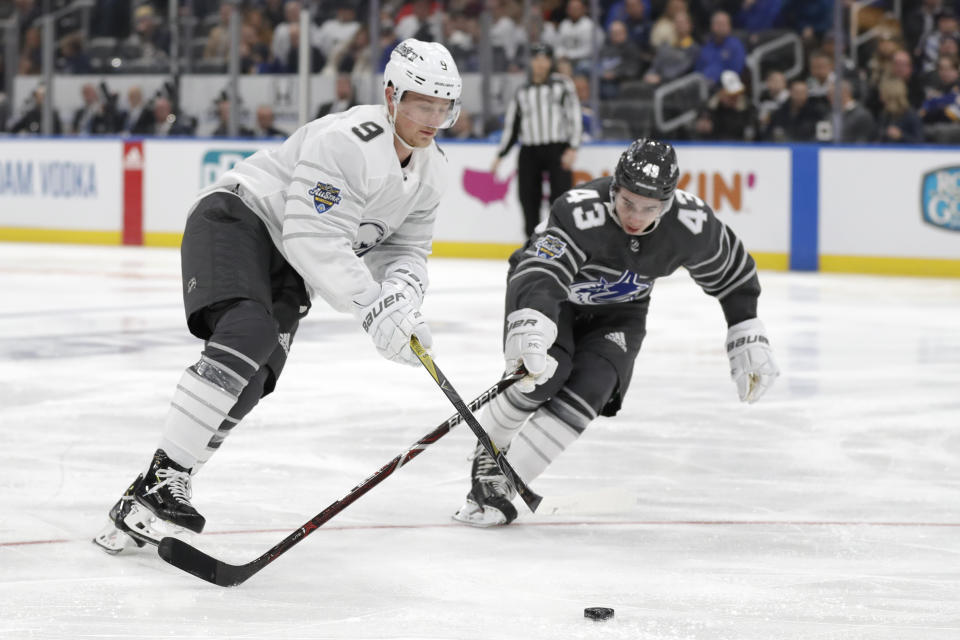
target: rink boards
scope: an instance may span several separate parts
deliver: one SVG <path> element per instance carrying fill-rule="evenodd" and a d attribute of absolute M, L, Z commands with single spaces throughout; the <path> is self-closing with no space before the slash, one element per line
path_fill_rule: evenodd
<path fill-rule="evenodd" d="M 960 277 L 960 156 L 955 148 L 870 146 L 848 147 L 678 144 L 682 188 L 703 198 L 744 240 L 762 268 Z M 186 213 L 196 193 L 241 159 L 278 142 L 211 139 L 50 139 L 4 139 L 0 156 L 0 241 L 19 241 L 178 246 Z M 435 255 L 471 257 L 504 257 L 522 242 L 522 224 L 516 189 L 516 152 L 510 154 L 494 176 L 488 171 L 497 147 L 491 143 L 440 142 L 448 158 L 450 182 L 437 221 Z M 586 145 L 579 152 L 574 170 L 577 183 L 612 173 L 624 145 L 603 143 Z"/>

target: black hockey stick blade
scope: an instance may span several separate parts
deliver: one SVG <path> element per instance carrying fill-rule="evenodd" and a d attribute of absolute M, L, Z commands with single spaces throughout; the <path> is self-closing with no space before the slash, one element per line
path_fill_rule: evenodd
<path fill-rule="evenodd" d="M 449 381 L 436 364 L 430 354 L 422 345 L 417 337 L 413 335 L 410 340 L 411 348 L 425 368 L 466 422 L 488 454 L 494 459 L 501 472 L 512 485 L 531 511 L 535 512 L 543 498 L 531 490 L 508 462 L 505 455 L 498 449 Z"/>
<path fill-rule="evenodd" d="M 313 518 L 294 531 L 261 556 L 250 562 L 242 565 L 233 565 L 214 558 L 180 539 L 165 536 L 158 545 L 158 553 L 163 560 L 180 569 L 215 585 L 226 587 L 239 585 L 272 562 L 393 473 L 425 450 L 430 445 L 437 441 L 463 420 L 462 414 L 457 412 L 354 488 L 342 498 L 333 502 Z M 475 412 L 526 374 L 525 370 L 519 368 L 515 371 L 507 374 L 496 384 L 471 401 L 469 408 Z"/>
<path fill-rule="evenodd" d="M 224 587 L 239 585 L 261 568 L 256 562 L 246 565 L 232 565 L 218 560 L 178 538 L 170 537 L 164 537 L 158 545 L 158 554 L 165 561 L 208 582 Z"/>

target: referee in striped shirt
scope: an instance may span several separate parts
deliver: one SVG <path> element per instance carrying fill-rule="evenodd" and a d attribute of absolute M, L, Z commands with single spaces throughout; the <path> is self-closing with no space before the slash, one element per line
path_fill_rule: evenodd
<path fill-rule="evenodd" d="M 553 72 L 553 50 L 548 44 L 537 43 L 530 46 L 529 81 L 518 89 L 514 98 L 507 106 L 503 137 L 491 170 L 495 173 L 501 160 L 519 139 L 520 148 L 518 162 L 518 191 L 525 222 L 525 233 L 528 238 L 540 221 L 543 175 L 546 171 L 549 175 L 551 202 L 572 187 L 572 168 L 582 136 L 581 107 L 572 81 L 564 75 Z"/>

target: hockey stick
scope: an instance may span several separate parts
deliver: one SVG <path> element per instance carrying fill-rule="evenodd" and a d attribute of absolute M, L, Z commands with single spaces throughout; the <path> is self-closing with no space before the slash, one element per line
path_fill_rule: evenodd
<path fill-rule="evenodd" d="M 269 564 L 339 513 L 371 489 L 421 453 L 425 448 L 438 440 L 464 419 L 460 412 L 452 416 L 350 491 L 342 498 L 334 502 L 261 556 L 246 564 L 234 565 L 223 562 L 179 539 L 171 537 L 163 537 L 158 546 L 158 553 L 163 560 L 176 567 L 211 583 L 225 587 L 239 585 Z M 525 370 L 521 369 L 505 375 L 498 383 L 485 391 L 470 403 L 470 409 L 478 410 L 526 374 Z"/>
<path fill-rule="evenodd" d="M 418 358 L 476 436 L 487 453 L 493 458 L 501 472 L 515 489 L 531 511 L 535 512 L 543 498 L 531 490 L 508 462 L 505 455 L 495 445 L 445 376 L 436 365 L 431 356 L 421 344 L 417 337 L 413 335 L 410 340 L 411 348 Z"/>

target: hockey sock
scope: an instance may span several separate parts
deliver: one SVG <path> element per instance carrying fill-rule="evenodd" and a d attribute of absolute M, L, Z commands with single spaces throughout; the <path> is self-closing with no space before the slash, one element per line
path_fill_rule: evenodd
<path fill-rule="evenodd" d="M 479 418 L 479 422 L 496 446 L 501 449 L 508 447 L 520 429 L 540 404 L 532 402 L 521 393 L 510 387 L 502 394 L 494 398 L 487 406 Z"/>
<path fill-rule="evenodd" d="M 587 403 L 564 387 L 558 395 L 534 413 L 515 439 L 509 451 L 508 460 L 520 476 L 528 483 L 540 475 L 571 443 L 577 439 L 597 414 Z"/>

